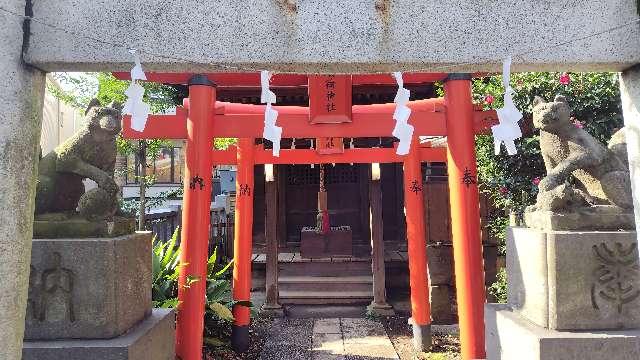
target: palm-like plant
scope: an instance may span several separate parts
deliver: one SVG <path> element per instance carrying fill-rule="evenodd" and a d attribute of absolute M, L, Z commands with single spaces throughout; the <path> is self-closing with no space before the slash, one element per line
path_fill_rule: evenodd
<path fill-rule="evenodd" d="M 154 235 L 152 254 L 152 297 L 154 307 L 172 308 L 178 306 L 177 291 L 177 286 L 179 271 L 179 249 L 176 245 L 179 230 L 177 227 L 168 243 L 160 241 Z"/>
<path fill-rule="evenodd" d="M 178 227 L 168 242 L 162 242 L 155 238 L 153 242 L 152 263 L 153 276 L 152 295 L 154 307 L 177 308 L 178 281 L 180 266 L 180 249 L 176 245 L 179 232 Z M 234 318 L 231 311 L 231 307 L 236 304 L 251 306 L 250 302 L 234 302 L 231 293 L 231 284 L 227 274 L 234 261 L 230 261 L 220 269 L 218 262 L 218 253 L 217 247 L 207 261 L 206 320 L 220 320 L 224 322 L 232 322 Z M 198 277 L 187 275 L 187 286 L 199 281 Z M 212 321 L 205 321 L 206 324 Z"/>

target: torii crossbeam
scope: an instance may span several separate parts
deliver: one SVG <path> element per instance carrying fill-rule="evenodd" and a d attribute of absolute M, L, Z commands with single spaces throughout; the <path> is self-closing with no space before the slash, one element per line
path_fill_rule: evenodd
<path fill-rule="evenodd" d="M 221 164 L 237 164 L 233 286 L 233 298 L 237 301 L 250 301 L 253 203 L 253 168 L 255 164 L 381 163 L 400 162 L 404 164 L 404 187 L 414 340 L 419 349 L 430 343 L 430 316 L 421 161 L 447 162 L 459 317 L 463 359 L 484 358 L 484 330 L 483 309 L 485 297 L 474 135 L 484 132 L 497 123 L 496 112 L 476 109 L 472 102 L 470 74 L 410 74 L 406 82 L 445 81 L 445 97 L 441 98 L 413 101 L 407 105 L 413 110 L 408 122 L 416 128 L 410 151 L 406 156 L 397 155 L 394 148 L 372 148 L 346 149 L 341 153 L 322 154 L 312 149 L 282 149 L 278 158 L 260 145 L 255 145 L 255 138 L 262 138 L 264 106 L 216 102 L 216 80 L 226 86 L 259 86 L 259 74 L 151 74 L 147 76 L 150 81 L 188 84 L 189 97 L 174 115 L 151 115 L 143 132 L 132 131 L 129 117 L 124 117 L 123 136 L 129 139 L 186 139 L 186 160 L 181 245 L 181 264 L 179 282 L 179 300 L 176 341 L 178 355 L 184 360 L 201 360 L 206 281 L 196 281 L 185 287 L 188 279 L 205 279 L 210 218 L 211 184 L 209 180 L 213 166 Z M 282 138 L 389 137 L 395 124 L 393 117 L 395 104 L 377 104 L 348 107 L 348 122 L 318 124 L 310 122 L 310 107 L 273 107 L 279 112 L 278 125 L 282 127 Z M 231 344 L 238 351 L 245 351 L 249 344 L 250 311 L 246 306 L 235 305 L 233 311 L 235 317 Z M 352 75 L 351 83 L 394 83 L 390 75 Z M 275 83 L 293 86 L 306 85 L 309 77 L 305 75 L 279 75 L 274 78 Z M 447 148 L 432 148 L 420 145 L 417 136 L 447 136 Z M 213 139 L 218 137 L 239 137 L 238 145 L 225 150 L 213 150 Z M 317 94 L 310 94 L 310 102 L 317 101 Z M 117 73 L 118 78 L 126 78 L 127 73 Z"/>

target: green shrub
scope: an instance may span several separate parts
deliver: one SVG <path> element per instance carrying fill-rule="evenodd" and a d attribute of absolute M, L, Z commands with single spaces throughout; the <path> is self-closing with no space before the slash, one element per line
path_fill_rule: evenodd
<path fill-rule="evenodd" d="M 219 328 L 231 323 L 234 319 L 231 310 L 233 305 L 238 304 L 251 307 L 250 302 L 234 302 L 232 298 L 230 277 L 229 270 L 234 262 L 232 261 L 221 267 L 217 263 L 217 247 L 213 254 L 207 260 L 207 282 L 205 312 L 205 342 L 212 344 L 224 343 L 220 340 L 211 336 L 211 334 L 220 334 Z M 176 245 L 179 231 L 177 227 L 170 240 L 164 243 L 154 238 L 152 256 L 153 283 L 152 288 L 152 295 L 154 306 L 171 308 L 178 307 L 178 282 L 180 263 L 180 249 Z M 200 280 L 195 276 L 188 276 L 185 288 Z"/>
<path fill-rule="evenodd" d="M 152 298 L 154 307 L 172 308 L 177 306 L 178 302 L 177 297 L 179 269 L 179 249 L 176 245 L 179 230 L 177 227 L 170 240 L 164 243 L 160 241 L 154 235 L 152 254 Z"/>
<path fill-rule="evenodd" d="M 573 120 L 601 142 L 606 143 L 612 134 L 623 125 L 618 79 L 618 75 L 614 73 L 569 73 L 570 82 L 560 83 L 561 73 L 518 73 L 511 76 L 511 85 L 515 91 L 514 102 L 524 115 L 520 123 L 523 134 L 522 138 L 516 141 L 519 154 L 512 156 L 505 155 L 504 151 L 499 155 L 495 156 L 492 135 L 476 136 L 476 149 L 480 190 L 490 196 L 496 208 L 489 214 L 488 225 L 489 233 L 498 239 L 500 254 L 505 255 L 505 231 L 508 224 L 509 213 L 521 214 L 525 207 L 535 202 L 538 189 L 535 182 L 546 174 L 539 147 L 539 132 L 532 126 L 532 102 L 535 96 L 540 96 L 547 101 L 552 101 L 557 94 L 565 95 L 572 110 Z M 501 75 L 473 80 L 474 101 L 489 109 L 502 107 L 502 98 L 504 91 Z M 490 291 L 500 300 L 506 301 L 506 274 L 502 273 Z M 490 105 L 486 100 L 489 96 L 494 100 Z"/>
<path fill-rule="evenodd" d="M 505 268 L 501 268 L 498 272 L 496 281 L 489 288 L 489 293 L 496 298 L 498 303 L 507 303 L 507 276 Z"/>

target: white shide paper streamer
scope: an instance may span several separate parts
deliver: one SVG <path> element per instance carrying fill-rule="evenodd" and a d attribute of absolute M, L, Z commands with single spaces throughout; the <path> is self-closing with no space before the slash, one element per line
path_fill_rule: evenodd
<path fill-rule="evenodd" d="M 411 113 L 411 109 L 407 106 L 410 96 L 410 91 L 404 87 L 402 72 L 394 72 L 393 75 L 398 85 L 398 90 L 394 100 L 396 107 L 392 118 L 397 121 L 392 132 L 392 135 L 400 140 L 396 152 L 399 155 L 405 155 L 409 153 L 414 130 L 414 127 L 407 123 Z"/>
<path fill-rule="evenodd" d="M 494 141 L 495 154 L 498 155 L 501 150 L 501 144 L 504 143 L 509 155 L 515 155 L 517 151 L 514 141 L 522 136 L 521 130 L 517 122 L 524 116 L 516 107 L 512 97 L 515 92 L 510 86 L 510 76 L 511 56 L 503 61 L 503 80 L 505 91 L 503 108 L 496 109 L 499 121 L 498 125 L 492 126 L 492 130 Z"/>
<path fill-rule="evenodd" d="M 263 137 L 273 143 L 273 156 L 279 157 L 280 147 L 280 143 L 282 132 L 282 127 L 275 126 L 276 124 L 278 113 L 271 105 L 276 102 L 276 94 L 269 89 L 269 83 L 271 76 L 270 71 L 263 70 L 261 73 L 261 103 L 266 103 L 264 121 Z"/>
<path fill-rule="evenodd" d="M 131 81 L 130 85 L 125 92 L 127 99 L 123 107 L 123 114 L 131 114 L 131 129 L 141 132 L 145 129 L 146 124 L 150 110 L 150 105 L 145 103 L 143 100 L 145 90 L 138 82 L 138 80 L 147 80 L 146 76 L 141 65 L 140 59 L 135 49 L 130 49 L 129 52 L 133 55 L 135 64 L 130 73 L 131 75 Z"/>

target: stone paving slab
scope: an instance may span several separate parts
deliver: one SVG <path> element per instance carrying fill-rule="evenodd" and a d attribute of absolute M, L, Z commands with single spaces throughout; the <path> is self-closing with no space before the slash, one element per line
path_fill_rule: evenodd
<path fill-rule="evenodd" d="M 399 359 L 399 358 L 393 346 L 388 338 L 389 344 L 380 345 L 378 344 L 369 344 L 359 343 L 345 344 L 345 354 L 348 354 L 350 356 L 355 356 L 362 357 L 366 359 Z"/>
<path fill-rule="evenodd" d="M 346 342 L 361 342 L 362 339 L 370 337 L 383 337 L 389 340 L 382 324 L 374 320 L 366 319 L 341 319 L 342 330 Z"/>
<path fill-rule="evenodd" d="M 381 323 L 374 320 L 354 318 L 326 318 L 324 319 L 275 319 L 270 329 L 260 359 L 267 360 L 275 359 L 300 360 L 370 360 L 399 359 L 395 350 Z"/>
<path fill-rule="evenodd" d="M 344 346 L 343 339 L 341 334 L 317 334 L 313 333 L 313 352 L 327 352 L 333 354 L 342 354 L 344 351 Z"/>
<path fill-rule="evenodd" d="M 313 334 L 341 334 L 341 322 L 339 318 L 335 318 L 333 319 L 319 319 L 315 321 L 313 328 Z"/>

